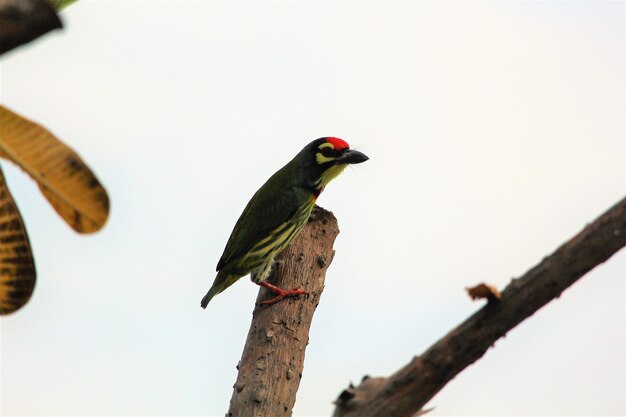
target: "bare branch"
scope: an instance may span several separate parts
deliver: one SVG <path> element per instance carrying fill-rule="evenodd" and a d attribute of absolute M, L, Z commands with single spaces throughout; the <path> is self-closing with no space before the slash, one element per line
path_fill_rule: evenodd
<path fill-rule="evenodd" d="M 300 296 L 294 299 L 287 299 L 266 307 L 260 307 L 259 302 L 272 298 L 273 294 L 264 288 L 260 289 L 245 347 L 238 367 L 239 371 L 227 416 L 232 417 L 271 417 L 291 416 L 303 369 L 305 349 L 309 339 L 308 335 L 313 315 L 324 287 L 325 273 L 332 260 L 334 253 L 332 247 L 335 239 L 339 232 L 336 219 L 332 213 L 316 206 L 307 225 L 296 239 L 284 250 L 275 266 L 273 284 L 286 289 L 303 288 L 310 293 L 306 296 Z"/>
<path fill-rule="evenodd" d="M 490 302 L 437 342 L 421 355 L 412 359 L 408 364 L 387 378 L 368 378 L 357 387 L 351 387 L 342 392 L 336 402 L 334 417 L 411 417 L 418 411 L 457 374 L 483 356 L 487 349 L 518 324 L 555 298 L 559 297 L 561 293 L 589 271 L 609 258 L 626 245 L 626 198 L 618 203 L 519 279 L 513 279 L 503 292 L 499 301 Z"/>

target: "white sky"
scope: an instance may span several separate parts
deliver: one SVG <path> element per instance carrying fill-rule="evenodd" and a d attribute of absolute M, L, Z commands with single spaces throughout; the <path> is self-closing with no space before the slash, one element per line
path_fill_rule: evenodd
<path fill-rule="evenodd" d="M 340 136 L 372 159 L 339 176 L 317 202 L 338 216 L 341 232 L 312 330 L 294 416 L 330 415 L 333 401 L 349 381 L 359 382 L 363 375 L 387 375 L 408 362 L 482 305 L 470 301 L 462 288 L 485 280 L 503 288 L 511 278 L 519 276 L 625 195 L 625 37 L 624 2 L 371 2 L 254 3 L 125 1 L 81 1 L 62 12 L 66 28 L 2 57 L 1 90 L 3 104 L 47 126 L 82 155 L 107 187 L 113 204 L 107 228 L 93 236 L 78 236 L 57 217 L 29 178 L 7 163 L 2 165 L 26 222 L 36 259 L 39 280 L 33 298 L 22 311 L 1 319 L 1 415 L 222 415 L 226 412 L 258 288 L 245 278 L 214 299 L 205 312 L 198 304 L 213 279 L 215 266 L 236 219 L 254 191 L 309 141 L 327 135 Z M 435 415 L 625 415 L 625 255 L 622 251 L 498 342 L 482 359 L 459 375 L 431 403 Z"/>

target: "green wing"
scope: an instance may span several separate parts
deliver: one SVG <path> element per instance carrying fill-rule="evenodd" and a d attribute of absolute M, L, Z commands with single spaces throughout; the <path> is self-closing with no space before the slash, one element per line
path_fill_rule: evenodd
<path fill-rule="evenodd" d="M 294 216 L 303 198 L 311 198 L 304 189 L 294 186 L 277 191 L 271 178 L 258 190 L 249 202 L 235 225 L 222 256 L 217 265 L 216 271 L 219 271 L 246 253 L 261 240 L 268 236 L 270 232 Z"/>

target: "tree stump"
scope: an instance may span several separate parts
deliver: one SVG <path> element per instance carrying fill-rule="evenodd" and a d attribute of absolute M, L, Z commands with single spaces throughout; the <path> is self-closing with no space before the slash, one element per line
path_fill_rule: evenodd
<path fill-rule="evenodd" d="M 324 287 L 325 275 L 334 255 L 333 244 L 339 232 L 336 217 L 330 212 L 315 206 L 307 225 L 288 247 L 278 256 L 269 282 L 284 289 L 302 288 L 309 294 L 284 299 L 270 306 L 261 306 L 260 302 L 271 298 L 275 295 L 261 286 L 259 291 L 248 336 L 238 368 L 239 372 L 231 400 L 227 417 L 274 417 L 291 416 L 303 369 L 305 350 L 309 340 L 309 331 L 313 315 Z"/>

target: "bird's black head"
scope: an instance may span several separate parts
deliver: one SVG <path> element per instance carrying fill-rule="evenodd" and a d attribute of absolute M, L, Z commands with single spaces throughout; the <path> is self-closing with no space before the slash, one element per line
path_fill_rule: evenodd
<path fill-rule="evenodd" d="M 334 137 L 324 137 L 315 140 L 308 144 L 295 158 L 299 163 L 300 168 L 307 178 L 306 182 L 318 189 L 322 189 L 333 179 L 337 176 L 350 164 L 356 164 L 361 163 L 370 159 L 364 154 L 355 150 L 351 150 L 347 142 L 341 139 Z"/>
<path fill-rule="evenodd" d="M 366 155 L 358 151 L 351 150 L 347 142 L 341 139 L 334 137 L 324 137 L 314 141 L 309 145 L 314 153 L 317 164 L 321 166 L 331 164 L 331 165 L 346 164 L 357 164 L 365 161 L 369 159 Z"/>

